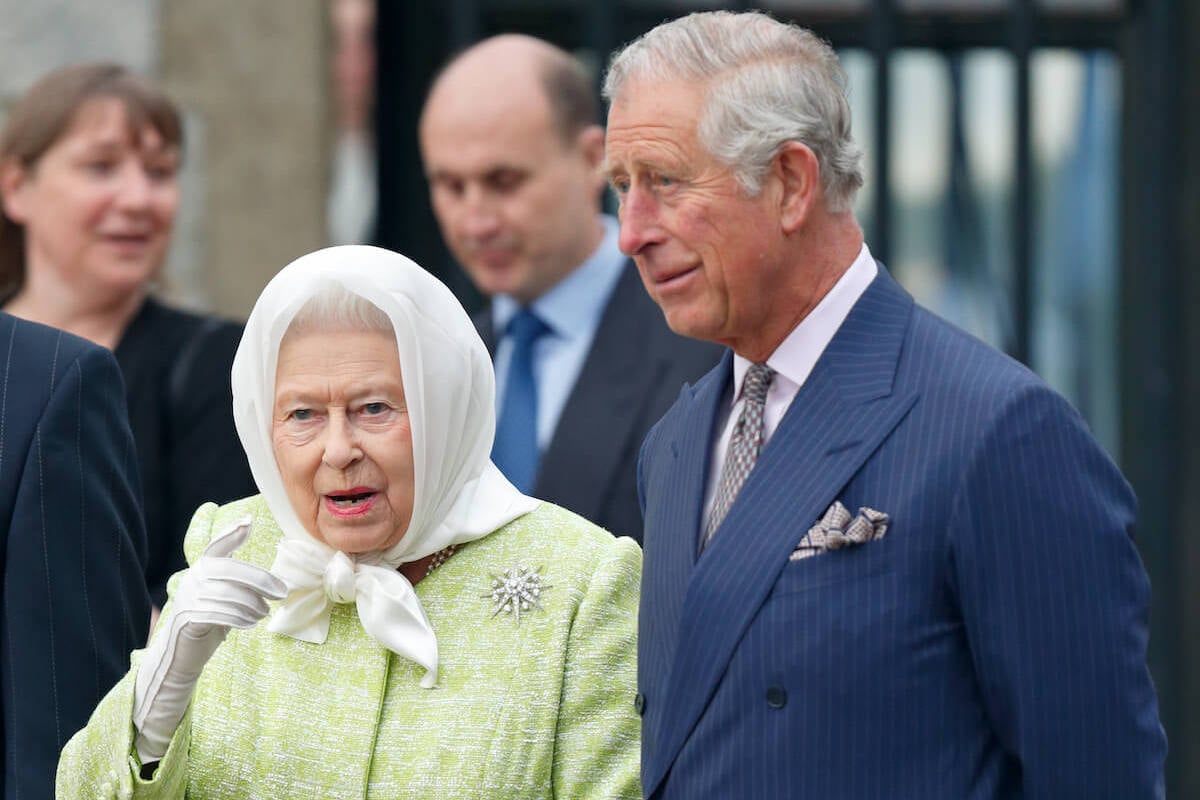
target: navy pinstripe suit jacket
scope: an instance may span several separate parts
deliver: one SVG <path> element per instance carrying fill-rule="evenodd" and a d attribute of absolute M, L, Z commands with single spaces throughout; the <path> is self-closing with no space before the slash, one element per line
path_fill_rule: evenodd
<path fill-rule="evenodd" d="M 666 798 L 963 799 L 1161 797 L 1166 744 L 1146 663 L 1149 585 L 1131 537 L 1136 505 L 1130 488 L 1069 405 L 1025 368 L 921 309 L 881 268 L 802 387 L 705 553 L 696 555 L 714 419 L 731 377 L 731 356 L 681 396 L 644 442 L 638 473 L 646 525 L 639 651 L 639 703 L 643 716 L 643 786 L 647 796 Z M 836 499 L 852 511 L 866 505 L 892 516 L 884 539 L 799 560 L 788 559 L 798 542 Z"/>
<path fill-rule="evenodd" d="M 123 384 L 115 358 L 105 349 L 69 334 L 0 313 L 0 572 L 4 605 L 0 617 L 0 691 L 3 798 L 29 800 L 53 797 L 55 771 L 60 750 L 71 735 L 84 725 L 95 705 L 128 668 L 129 651 L 145 643 L 150 608 L 140 565 L 146 547 L 132 438 L 126 414 Z"/>

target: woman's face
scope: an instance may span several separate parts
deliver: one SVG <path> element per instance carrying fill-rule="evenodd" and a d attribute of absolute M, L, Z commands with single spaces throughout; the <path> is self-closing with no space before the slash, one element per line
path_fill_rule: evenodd
<path fill-rule="evenodd" d="M 309 533 L 318 540 L 346 553 L 384 550 L 398 543 L 411 521 L 415 483 L 411 432 L 396 342 L 391 332 L 339 330 L 288 333 L 281 344 L 276 372 L 272 432 L 274 454 L 290 502 Z"/>
<path fill-rule="evenodd" d="M 24 226 L 28 272 L 32 280 L 39 273 L 91 296 L 106 297 L 139 289 L 158 273 L 166 252 L 179 200 L 177 177 L 180 155 L 177 147 L 164 142 L 160 134 L 151 127 L 132 131 L 123 101 L 115 98 L 93 98 L 80 107 L 69 127 L 32 167 L 6 165 L 3 176 L 4 208 L 10 218 Z"/>

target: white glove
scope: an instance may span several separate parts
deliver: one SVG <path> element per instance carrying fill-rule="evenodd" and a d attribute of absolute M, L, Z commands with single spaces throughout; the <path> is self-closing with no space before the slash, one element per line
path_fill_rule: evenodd
<path fill-rule="evenodd" d="M 268 599 L 279 600 L 287 594 L 286 584 L 266 570 L 228 557 L 249 535 L 251 524 L 247 518 L 213 539 L 198 560 L 181 575 L 172 599 L 172 615 L 164 621 L 166 626 L 151 642 L 140 665 L 135 685 L 133 722 L 138 732 L 135 743 L 142 764 L 149 764 L 162 758 L 189 704 L 194 687 L 205 665 L 232 627 L 251 628 L 269 613 Z"/>

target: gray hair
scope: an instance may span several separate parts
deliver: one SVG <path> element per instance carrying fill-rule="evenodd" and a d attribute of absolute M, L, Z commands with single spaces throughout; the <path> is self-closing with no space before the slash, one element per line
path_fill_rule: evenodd
<path fill-rule="evenodd" d="M 371 301 L 349 290 L 342 283 L 330 280 L 324 283 L 300 308 L 289 323 L 287 335 L 320 331 L 342 330 L 373 331 L 394 334 L 394 328 L 388 315 Z"/>
<path fill-rule="evenodd" d="M 773 158 L 787 141 L 801 141 L 816 154 L 829 212 L 849 211 L 857 190 L 863 185 L 860 148 L 853 142 L 849 107 L 845 95 L 845 75 L 831 46 L 806 29 L 774 20 L 761 12 L 697 12 L 660 25 L 612 55 L 602 93 L 611 103 L 631 80 L 695 80 L 707 85 L 705 104 L 697 130 L 700 141 L 714 157 L 730 167 L 745 193 L 757 196 Z"/>

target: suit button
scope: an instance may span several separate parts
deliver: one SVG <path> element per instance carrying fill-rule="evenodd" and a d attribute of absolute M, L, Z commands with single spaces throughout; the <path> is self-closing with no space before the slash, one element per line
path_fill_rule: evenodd
<path fill-rule="evenodd" d="M 766 699 L 768 706 L 774 709 L 779 709 L 785 707 L 787 700 L 787 693 L 784 688 L 777 686 L 772 686 L 767 689 L 766 695 Z"/>
<path fill-rule="evenodd" d="M 634 707 L 636 712 L 639 716 L 643 715 L 645 707 L 645 697 L 642 692 L 638 692 L 635 698 Z"/>

